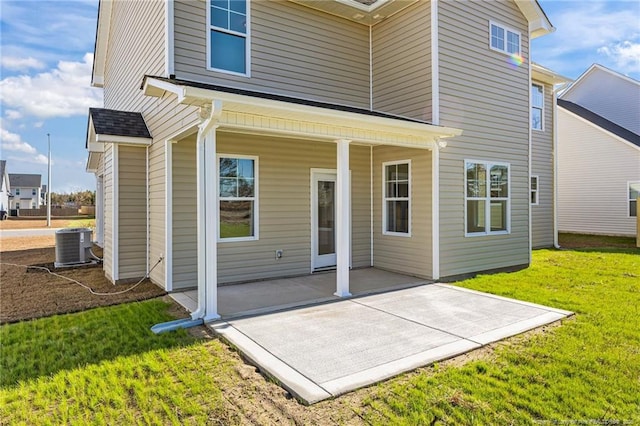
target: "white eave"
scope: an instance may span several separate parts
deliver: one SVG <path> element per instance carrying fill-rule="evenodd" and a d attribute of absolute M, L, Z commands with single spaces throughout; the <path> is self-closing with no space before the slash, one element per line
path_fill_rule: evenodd
<path fill-rule="evenodd" d="M 143 88 L 145 95 L 161 97 L 167 92 L 176 94 L 178 103 L 200 107 L 218 105 L 218 124 L 222 130 L 262 134 L 272 134 L 318 140 L 328 140 L 347 139 L 357 143 L 380 145 L 390 145 L 428 149 L 433 149 L 440 138 L 448 138 L 461 135 L 463 130 L 385 116 L 373 115 L 289 102 L 178 84 L 159 79 L 147 77 Z"/>
<path fill-rule="evenodd" d="M 517 5 L 529 23 L 529 28 L 530 38 L 532 39 L 554 32 L 555 29 L 539 4 L 536 0 L 515 0 Z"/>
<path fill-rule="evenodd" d="M 111 19 L 112 11 L 112 0 L 100 0 L 99 5 L 94 54 L 91 85 L 94 87 L 103 87 L 105 66 Z"/>
<path fill-rule="evenodd" d="M 531 64 L 532 75 L 532 79 L 538 81 L 551 85 L 564 84 L 572 82 L 573 81 L 569 78 L 561 75 L 555 72 L 536 63 Z"/>
<path fill-rule="evenodd" d="M 290 0 L 290 1 L 327 13 L 366 25 L 373 25 L 395 14 L 420 0 L 378 0 L 369 5 L 353 0 Z"/>

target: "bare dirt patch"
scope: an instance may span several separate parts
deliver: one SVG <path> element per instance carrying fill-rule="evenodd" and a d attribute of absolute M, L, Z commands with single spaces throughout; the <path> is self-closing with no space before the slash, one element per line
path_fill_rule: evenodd
<path fill-rule="evenodd" d="M 92 308 L 148 299 L 166 294 L 162 289 L 147 280 L 132 290 L 122 294 L 103 296 L 94 295 L 81 286 L 50 274 L 45 271 L 14 265 L 30 265 L 44 266 L 61 275 L 77 280 L 99 293 L 114 293 L 130 288 L 132 284 L 114 285 L 106 279 L 101 265 L 86 266 L 53 270 L 53 263 L 55 259 L 54 236 L 45 237 L 0 238 L 0 323 L 7 323 L 53 315 L 80 311 Z M 96 255 L 101 256 L 100 250 L 96 248 Z"/>

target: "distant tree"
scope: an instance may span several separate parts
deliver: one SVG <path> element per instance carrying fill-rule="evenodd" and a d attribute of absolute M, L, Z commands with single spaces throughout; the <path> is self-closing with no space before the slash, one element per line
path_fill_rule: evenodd
<path fill-rule="evenodd" d="M 73 203 L 78 206 L 85 205 L 95 205 L 95 191 L 86 190 L 82 191 L 77 191 L 70 193 L 59 193 L 51 192 L 51 202 L 52 206 L 62 206 L 68 203 Z"/>

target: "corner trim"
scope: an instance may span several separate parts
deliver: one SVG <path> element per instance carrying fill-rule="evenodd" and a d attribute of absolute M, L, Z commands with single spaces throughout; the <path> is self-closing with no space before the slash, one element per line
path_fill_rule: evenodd
<path fill-rule="evenodd" d="M 431 0 L 431 61 L 432 83 L 432 114 L 431 121 L 433 125 L 440 125 L 440 109 L 439 86 L 439 45 L 438 41 L 439 36 L 438 25 L 438 0 Z"/>

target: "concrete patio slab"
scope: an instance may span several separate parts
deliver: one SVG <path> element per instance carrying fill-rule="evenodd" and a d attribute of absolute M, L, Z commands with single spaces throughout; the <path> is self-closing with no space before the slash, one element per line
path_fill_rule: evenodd
<path fill-rule="evenodd" d="M 561 319 L 572 314 L 569 312 L 441 284 L 433 284 L 340 301 L 332 303 L 254 317 L 236 319 L 215 323 L 210 326 L 239 349 L 251 361 L 268 374 L 274 377 L 294 395 L 306 403 L 311 404 L 440 360 L 452 357 L 490 343 Z"/>

